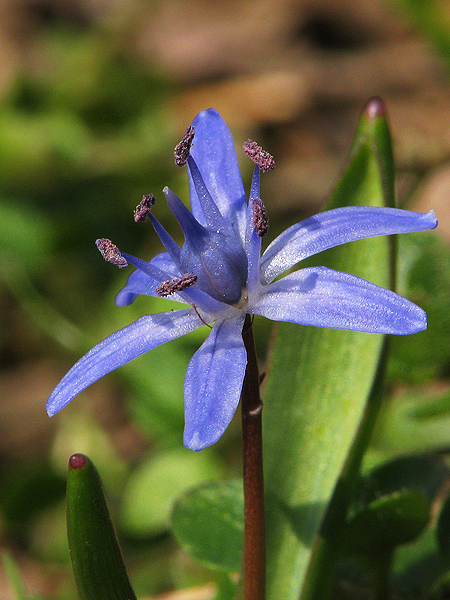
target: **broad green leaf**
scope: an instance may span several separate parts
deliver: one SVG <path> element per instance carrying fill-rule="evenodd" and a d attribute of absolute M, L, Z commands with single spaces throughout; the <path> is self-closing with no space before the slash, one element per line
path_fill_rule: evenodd
<path fill-rule="evenodd" d="M 410 542 L 420 535 L 430 520 L 430 503 L 428 499 L 422 492 L 409 490 L 395 492 L 372 501 L 352 518 L 347 527 L 345 544 L 348 551 L 368 556 L 376 560 L 378 556 L 391 552 L 398 546 Z"/>
<path fill-rule="evenodd" d="M 242 482 L 234 480 L 203 485 L 187 492 L 175 503 L 172 515 L 172 523 L 174 532 L 179 542 L 192 556 L 214 568 L 230 572 L 241 571 L 244 523 L 243 517 L 244 505 Z"/>
<path fill-rule="evenodd" d="M 360 422 L 378 363 L 383 340 L 381 335 L 300 326 L 289 324 L 279 324 L 271 355 L 264 399 L 265 473 L 267 494 L 268 600 L 298 600 L 315 537 L 318 532 L 324 513 Z M 393 178 L 386 174 L 386 165 L 390 160 L 388 130 L 375 125 L 364 113 L 349 163 L 326 208 L 353 205 L 384 206 L 393 196 L 392 189 L 386 189 Z M 390 250 L 388 238 L 380 237 L 356 242 L 322 253 L 314 263 L 349 272 L 386 287 L 390 284 Z M 379 160 L 379 148 L 383 149 L 383 161 Z"/>
<path fill-rule="evenodd" d="M 365 478 L 360 495 L 362 501 L 366 504 L 380 497 L 392 494 L 399 490 L 416 490 L 421 492 L 432 502 L 439 490 L 450 474 L 449 468 L 441 458 L 435 455 L 409 455 L 396 458 L 371 470 Z"/>
<path fill-rule="evenodd" d="M 220 474 L 219 466 L 210 452 L 195 453 L 183 447 L 178 449 L 165 451 L 151 457 L 139 466 L 137 470 L 132 474 L 125 488 L 123 499 L 122 523 L 128 532 L 135 536 L 142 537 L 156 535 L 166 531 L 169 525 L 170 515 L 174 501 L 187 489 L 209 480 L 216 479 Z"/>
<path fill-rule="evenodd" d="M 92 462 L 85 455 L 75 454 L 69 461 L 67 484 L 67 523 L 69 548 L 80 600 L 137 600 L 129 582 L 119 545 L 110 518 L 99 475 Z"/>

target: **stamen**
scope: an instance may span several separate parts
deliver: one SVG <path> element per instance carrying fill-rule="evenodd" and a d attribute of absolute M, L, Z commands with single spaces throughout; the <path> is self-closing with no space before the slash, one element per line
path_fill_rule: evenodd
<path fill-rule="evenodd" d="M 261 199 L 257 198 L 253 201 L 253 216 L 252 223 L 253 227 L 255 227 L 257 235 L 260 237 L 264 237 L 268 233 L 269 223 L 264 204 Z"/>
<path fill-rule="evenodd" d="M 194 126 L 189 126 L 186 130 L 184 134 L 183 138 L 179 144 L 175 148 L 174 154 L 175 164 L 178 166 L 184 166 L 186 163 L 190 153 L 190 149 L 193 141 L 195 130 Z"/>
<path fill-rule="evenodd" d="M 96 244 L 100 252 L 105 260 L 112 263 L 120 268 L 124 268 L 128 266 L 128 262 L 123 256 L 117 246 L 110 241 L 111 240 L 104 238 L 96 240 Z"/>
<path fill-rule="evenodd" d="M 213 327 L 206 322 L 202 317 L 199 312 L 196 305 L 193 303 L 192 305 L 196 313 L 199 318 L 203 323 L 205 325 L 212 330 Z"/>
<path fill-rule="evenodd" d="M 195 284 L 198 278 L 193 274 L 189 273 L 184 275 L 180 278 L 176 278 L 171 280 L 163 281 L 156 289 L 158 296 L 162 297 L 166 297 L 171 295 L 174 293 L 182 291 L 187 288 Z"/>
<path fill-rule="evenodd" d="M 136 208 L 134 212 L 134 218 L 135 222 L 145 221 L 146 217 L 150 213 L 152 206 L 156 203 L 156 199 L 153 194 L 147 194 L 149 195 L 144 195 L 142 200 Z"/>
<path fill-rule="evenodd" d="M 275 166 L 275 162 L 273 156 L 259 146 L 253 141 L 249 139 L 245 142 L 243 147 L 246 155 L 265 173 L 272 170 Z"/>

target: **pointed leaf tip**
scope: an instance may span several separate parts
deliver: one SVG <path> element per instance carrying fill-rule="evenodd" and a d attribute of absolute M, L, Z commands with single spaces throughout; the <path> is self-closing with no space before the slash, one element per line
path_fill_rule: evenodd
<path fill-rule="evenodd" d="M 88 460 L 86 456 L 82 454 L 75 454 L 70 457 L 69 462 L 69 468 L 72 469 L 78 469 L 83 467 L 87 464 Z"/>
<path fill-rule="evenodd" d="M 363 114 L 371 121 L 375 120 L 378 117 L 387 118 L 387 110 L 386 105 L 382 99 L 382 98 L 378 96 L 374 96 L 368 100 L 363 110 Z"/>
<path fill-rule="evenodd" d="M 69 549 L 80 600 L 136 600 L 126 571 L 121 552 L 110 517 L 103 491 L 101 479 L 92 461 L 83 454 L 73 454 L 69 460 L 69 468 L 67 476 L 67 528 Z"/>

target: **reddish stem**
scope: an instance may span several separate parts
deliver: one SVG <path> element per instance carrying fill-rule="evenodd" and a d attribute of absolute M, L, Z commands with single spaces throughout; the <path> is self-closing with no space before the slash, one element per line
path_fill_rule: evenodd
<path fill-rule="evenodd" d="M 262 445 L 262 403 L 259 392 L 260 382 L 251 319 L 247 316 L 244 327 L 243 336 L 248 360 L 241 398 L 242 420 L 243 454 L 244 506 L 245 531 L 244 538 L 244 600 L 264 600 L 265 596 L 265 523 Z"/>

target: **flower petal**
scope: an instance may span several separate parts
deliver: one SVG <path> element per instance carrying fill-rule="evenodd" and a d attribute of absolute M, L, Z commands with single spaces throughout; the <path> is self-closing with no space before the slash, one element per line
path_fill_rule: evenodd
<path fill-rule="evenodd" d="M 136 298 L 140 294 L 158 296 L 156 292 L 156 287 L 162 282 L 152 278 L 138 268 L 129 277 L 124 287 L 120 290 L 115 299 L 116 305 L 120 307 L 130 305 Z M 149 263 L 162 271 L 167 272 L 173 278 L 179 277 L 181 273 L 167 252 L 163 252 L 155 256 Z"/>
<path fill-rule="evenodd" d="M 257 233 L 253 224 L 253 204 L 254 200 L 259 199 L 260 193 L 260 172 L 259 167 L 255 166 L 247 210 L 246 240 L 246 244 L 248 259 L 248 286 L 249 300 L 251 301 L 254 293 L 258 287 L 260 282 L 260 267 L 261 245 L 262 239 Z"/>
<path fill-rule="evenodd" d="M 242 329 L 245 316 L 241 314 L 237 318 L 216 322 L 209 336 L 190 361 L 186 374 L 184 389 L 185 405 L 185 423 L 184 442 L 185 446 L 194 450 L 200 450 L 216 442 L 221 436 L 230 422 L 238 405 L 247 362 L 247 357 L 242 336 Z"/>
<path fill-rule="evenodd" d="M 212 108 L 201 112 L 194 118 L 195 135 L 191 153 L 196 163 L 207 188 L 222 215 L 233 227 L 239 233 L 241 240 L 244 240 L 245 230 L 246 196 L 240 172 L 233 139 L 227 126 L 218 112 Z M 192 212 L 198 221 L 204 225 L 206 224 L 192 176 L 189 169 L 190 196 Z"/>
<path fill-rule="evenodd" d="M 128 326 L 114 333 L 91 349 L 85 356 L 78 361 L 54 389 L 47 403 L 47 412 L 51 417 L 70 402 L 74 397 L 91 384 L 103 376 L 140 355 L 166 342 L 186 334 L 198 328 L 203 324 L 194 309 L 184 309 L 177 311 L 145 316 Z"/>
<path fill-rule="evenodd" d="M 382 235 L 395 234 L 432 229 L 438 224 L 434 212 L 424 213 L 418 213 L 399 209 L 374 207 L 345 207 L 323 212 L 304 220 L 288 228 L 273 241 L 265 251 L 261 260 L 261 282 L 266 283 L 273 281 L 276 277 L 302 260 L 330 248 L 355 240 Z"/>
<path fill-rule="evenodd" d="M 268 286 L 266 291 L 261 295 L 258 303 L 248 312 L 261 315 L 273 320 L 292 322 L 300 324 L 367 332 L 403 335 L 414 333 L 426 329 L 427 324 L 425 312 L 416 305 L 391 291 L 349 274 L 322 267 L 299 270 Z"/>

